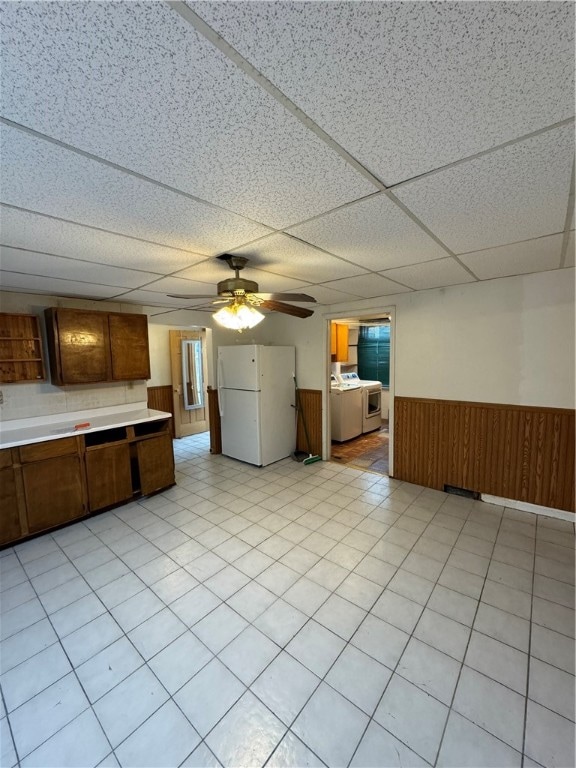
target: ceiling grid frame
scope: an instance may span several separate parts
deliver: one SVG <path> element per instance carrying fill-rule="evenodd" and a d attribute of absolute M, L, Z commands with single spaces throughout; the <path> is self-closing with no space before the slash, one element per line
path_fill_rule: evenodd
<path fill-rule="evenodd" d="M 486 247 L 462 252 L 452 249 L 396 195 L 396 191 L 435 175 L 554 130 L 574 123 L 574 117 L 569 117 L 478 152 L 386 186 L 383 181 L 340 144 L 293 101 L 182 0 L 165 0 L 165 4 L 179 15 L 263 89 L 272 96 L 330 149 L 336 153 L 375 187 L 375 191 L 318 213 L 311 217 L 282 227 L 275 227 L 239 212 L 155 179 L 67 143 L 5 117 L 0 117 L 0 123 L 93 161 L 200 204 L 237 216 L 265 228 L 268 232 L 227 250 L 233 252 L 253 247 L 279 235 L 290 238 L 333 259 L 361 268 L 365 273 L 382 276 L 397 283 L 400 290 L 427 290 L 412 287 L 388 277 L 386 272 L 404 267 L 378 269 L 367 267 L 349 257 L 328 250 L 313 242 L 302 239 L 288 231 L 341 210 L 347 209 L 382 195 L 389 200 L 447 255 L 419 262 L 416 257 L 406 267 L 430 264 L 449 258 L 462 269 L 476 282 L 494 278 L 481 277 L 463 261 L 461 257 L 496 249 L 503 246 Z M 174 278 L 210 284 L 208 279 L 183 277 L 182 273 L 212 263 L 213 256 L 167 243 L 140 238 L 130 233 L 111 230 L 6 203 L 6 207 L 84 228 L 192 255 L 202 260 L 170 272 L 157 271 L 158 278 L 117 295 L 119 300 L 136 290 L 143 290 L 164 279 Z M 568 247 L 572 237 L 574 194 L 574 166 L 573 166 L 563 231 L 559 268 L 563 268 L 568 260 Z M 257 271 L 260 281 L 269 275 L 294 279 L 289 275 L 277 271 L 278 267 L 270 268 L 254 259 L 250 271 Z M 104 263 L 84 258 L 80 259 L 62 254 L 45 252 L 46 256 L 73 260 L 104 267 Z M 532 237 L 506 244 L 513 245 L 543 240 L 557 233 Z M 30 253 L 42 253 L 34 249 L 7 244 L 7 248 Z M 327 279 L 315 283 L 319 287 L 349 278 Z M 151 273 L 145 269 L 129 267 L 133 272 Z"/>

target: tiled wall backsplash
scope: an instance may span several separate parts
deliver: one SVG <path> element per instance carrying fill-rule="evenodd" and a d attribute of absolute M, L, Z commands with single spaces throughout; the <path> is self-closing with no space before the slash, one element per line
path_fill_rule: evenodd
<path fill-rule="evenodd" d="M 147 389 L 145 381 L 120 383 L 107 383 L 90 386 L 85 385 L 61 387 L 57 387 L 47 383 L 33 383 L 0 385 L 4 401 L 0 407 L 0 422 L 30 417 L 80 411 L 86 409 L 142 402 L 147 401 Z"/>

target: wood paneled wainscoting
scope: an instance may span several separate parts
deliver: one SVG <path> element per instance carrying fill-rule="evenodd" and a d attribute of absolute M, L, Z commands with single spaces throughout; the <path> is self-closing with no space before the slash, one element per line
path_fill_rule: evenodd
<path fill-rule="evenodd" d="M 301 409 L 298 415 L 296 449 L 318 455 L 322 455 L 322 394 L 321 390 L 300 389 L 299 392 Z M 218 404 L 218 390 L 208 387 L 208 400 L 210 427 L 210 453 L 222 453 L 220 418 Z M 307 442 L 302 417 L 304 418 L 310 442 L 310 449 Z"/>
<path fill-rule="evenodd" d="M 174 414 L 172 388 L 172 385 L 149 387 L 147 387 L 147 404 L 148 408 L 172 413 L 172 418 L 170 422 L 170 426 L 172 437 L 173 439 L 175 435 L 174 426 Z"/>
<path fill-rule="evenodd" d="M 299 389 L 299 396 L 300 410 L 298 414 L 296 447 L 298 451 L 305 451 L 317 455 L 322 455 L 322 394 L 321 390 L 306 389 Z M 308 446 L 303 422 L 304 419 L 310 443 L 310 446 Z"/>
<path fill-rule="evenodd" d="M 221 430 L 221 426 L 219 406 L 218 395 L 218 389 L 208 386 L 207 391 L 208 403 L 210 441 L 210 454 L 222 454 Z"/>
<path fill-rule="evenodd" d="M 575 511 L 574 463 L 575 459 L 575 410 L 485 403 L 396 397 L 394 406 L 395 420 L 394 443 L 394 478 L 441 490 L 447 485 L 501 497 L 569 511 Z"/>

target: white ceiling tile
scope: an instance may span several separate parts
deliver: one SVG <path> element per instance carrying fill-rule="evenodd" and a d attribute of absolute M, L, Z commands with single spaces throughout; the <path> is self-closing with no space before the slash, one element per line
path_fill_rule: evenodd
<path fill-rule="evenodd" d="M 210 326 L 210 320 L 209 315 L 203 316 L 199 323 L 197 314 L 191 315 L 191 311 L 196 312 L 211 312 L 210 310 L 202 309 L 196 310 L 159 308 L 154 306 L 144 307 L 144 310 L 148 316 L 149 323 L 155 324 L 168 325 L 175 327 L 186 327 L 190 328 Z"/>
<path fill-rule="evenodd" d="M 0 245 L 0 261 L 1 269 L 6 271 L 23 273 L 31 275 L 59 278 L 119 287 L 136 288 L 158 279 L 158 275 L 116 267 L 106 266 L 78 260 L 7 247 Z"/>
<path fill-rule="evenodd" d="M 123 234 L 143 238 L 158 243 L 209 254 L 242 244 L 267 233 L 269 229 L 234 214 L 192 200 L 47 142 L 35 138 L 16 129 L 1 125 L 0 130 L 3 157 L 2 170 L 2 196 L 5 203 Z"/>
<path fill-rule="evenodd" d="M 222 280 L 234 277 L 234 272 L 228 267 L 227 263 L 221 261 L 217 258 L 209 258 L 200 263 L 177 272 L 172 276 L 191 280 L 195 280 L 215 285 Z M 249 264 L 242 272 L 241 276 L 250 279 L 256 280 L 253 268 Z M 248 275 L 252 273 L 252 278 Z"/>
<path fill-rule="evenodd" d="M 528 241 L 516 243 L 461 255 L 459 258 L 482 280 L 554 269 L 560 267 L 560 260 L 563 235 L 557 234 Z"/>
<path fill-rule="evenodd" d="M 415 290 L 420 290 L 470 282 L 474 282 L 474 279 L 452 256 L 438 260 L 389 270 L 381 274 L 387 277 L 397 281 Z"/>
<path fill-rule="evenodd" d="M 300 238 L 365 267 L 376 271 L 442 257 L 447 253 L 383 193 L 339 209 L 301 225 L 291 228 L 289 232 Z"/>
<path fill-rule="evenodd" d="M 569 267 L 575 267 L 575 249 L 576 251 L 575 242 L 575 233 L 573 229 L 569 235 L 569 237 L 566 254 L 565 262 L 564 266 Z"/>
<path fill-rule="evenodd" d="M 0 222 L 1 240 L 6 245 L 63 256 L 82 259 L 87 261 L 110 265 L 121 265 L 128 268 L 162 274 L 170 273 L 206 259 L 205 256 L 175 248 L 171 248 L 144 242 L 138 239 L 116 235 L 99 230 L 0 205 Z"/>
<path fill-rule="evenodd" d="M 273 272 L 307 282 L 319 282 L 326 279 L 327 274 L 335 279 L 366 273 L 365 269 L 349 262 L 333 256 L 295 238 L 282 234 L 276 234 L 245 247 L 233 250 L 237 254 L 248 256 L 253 264 L 263 271 Z"/>
<path fill-rule="evenodd" d="M 357 300 L 358 296 L 354 294 L 348 293 L 332 288 L 328 288 L 324 285 L 306 285 L 299 288 L 300 292 L 307 294 L 315 298 L 318 303 L 322 305 L 327 305 L 346 302 L 345 301 Z"/>
<path fill-rule="evenodd" d="M 390 185 L 574 115 L 573 79 L 574 69 L 574 6 L 568 2 L 460 2 L 444 3 L 422 2 L 284 2 L 192 2 L 187 3 L 329 134 Z"/>
<path fill-rule="evenodd" d="M 145 306 L 173 307 L 177 308 L 188 307 L 195 309 L 206 306 L 210 306 L 210 300 L 191 300 L 175 299 L 170 297 L 163 293 L 140 289 L 127 292 L 117 292 L 115 299 L 122 303 L 133 303 Z"/>
<path fill-rule="evenodd" d="M 258 269 L 253 268 L 254 260 L 250 259 L 249 264 L 240 272 L 240 277 L 257 282 L 263 292 L 287 291 L 297 289 L 307 281 L 300 279 L 296 279 Z M 185 270 L 172 277 L 184 278 L 188 280 L 198 280 L 206 283 L 216 291 L 216 286 L 218 282 L 234 277 L 234 273 L 225 263 L 213 259 Z"/>
<path fill-rule="evenodd" d="M 277 228 L 369 193 L 374 187 L 208 41 L 164 2 L 102 3 L 97 2 L 7 3 L 4 12 L 3 80 L 11 85 L 3 91 L 4 116 L 126 167 Z"/>
<path fill-rule="evenodd" d="M 568 125 L 506 147 L 493 153 L 415 181 L 398 188 L 395 193 L 434 233 L 457 254 L 529 239 L 561 231 L 564 227 L 574 147 L 574 126 Z"/>
<path fill-rule="evenodd" d="M 330 288 L 362 298 L 369 298 L 406 292 L 411 290 L 377 274 L 368 274 L 324 283 L 323 287 Z"/>
<path fill-rule="evenodd" d="M 66 296 L 90 299 L 99 299 L 110 298 L 116 295 L 119 291 L 118 287 L 99 285 L 92 283 L 72 281 L 55 278 L 0 271 L 0 285 L 3 290 L 14 291 L 24 291 L 29 293 L 46 294 L 57 296 Z"/>
<path fill-rule="evenodd" d="M 146 292 L 161 293 L 166 293 L 211 295 L 216 296 L 216 286 L 211 283 L 207 283 L 198 281 L 185 279 L 178 277 L 165 277 L 157 280 L 145 286 Z"/>

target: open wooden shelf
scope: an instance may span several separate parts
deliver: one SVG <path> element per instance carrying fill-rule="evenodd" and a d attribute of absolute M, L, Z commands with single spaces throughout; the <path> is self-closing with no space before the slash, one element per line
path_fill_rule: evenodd
<path fill-rule="evenodd" d="M 37 316 L 31 315 L 0 313 L 0 383 L 16 383 L 44 381 L 46 377 L 43 357 L 42 340 L 40 333 L 39 320 Z"/>

